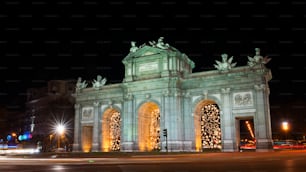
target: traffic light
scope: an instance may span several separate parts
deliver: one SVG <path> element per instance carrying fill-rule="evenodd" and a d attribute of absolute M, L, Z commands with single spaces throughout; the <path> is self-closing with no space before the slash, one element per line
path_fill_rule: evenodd
<path fill-rule="evenodd" d="M 167 129 L 163 129 L 163 136 L 167 137 Z"/>

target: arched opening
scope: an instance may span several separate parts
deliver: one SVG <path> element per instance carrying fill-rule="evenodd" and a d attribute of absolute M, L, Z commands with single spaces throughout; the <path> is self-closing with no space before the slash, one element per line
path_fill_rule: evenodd
<path fill-rule="evenodd" d="M 160 112 L 159 108 L 157 104 L 152 102 L 148 102 L 144 104 L 139 108 L 138 117 L 138 140 L 139 150 L 142 151 L 158 151 L 161 149 L 160 144 Z"/>
<path fill-rule="evenodd" d="M 196 107 L 194 118 L 195 130 L 195 146 L 197 151 L 201 151 L 204 149 L 221 149 L 221 134 L 220 111 L 218 106 L 214 101 L 210 100 L 204 100 L 199 103 Z"/>
<path fill-rule="evenodd" d="M 120 151 L 120 145 L 121 125 L 121 121 L 120 112 L 113 108 L 108 108 L 103 115 L 102 122 L 102 144 L 102 148 L 101 148 L 103 152 L 116 151 Z"/>

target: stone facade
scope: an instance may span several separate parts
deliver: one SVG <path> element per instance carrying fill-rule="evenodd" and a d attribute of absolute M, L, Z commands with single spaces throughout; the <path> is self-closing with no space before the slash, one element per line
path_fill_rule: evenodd
<path fill-rule="evenodd" d="M 258 63 L 246 66 L 236 67 L 232 63 L 233 58 L 227 59 L 227 55 L 222 55 L 223 62 L 218 62 L 217 70 L 193 73 L 194 63 L 188 56 L 168 44 L 164 43 L 161 37 L 157 42 L 152 41 L 137 47 L 135 42 L 132 42 L 130 52 L 122 61 L 125 66 L 125 77 L 122 83 L 116 84 L 106 84 L 98 88 L 86 84 L 87 87 L 78 88 L 76 93 L 74 143 L 73 151 L 95 152 L 104 151 L 166 151 L 166 146 L 169 151 L 201 151 L 207 146 L 211 148 L 219 148 L 223 151 L 238 151 L 240 140 L 239 121 L 243 119 L 252 119 L 254 123 L 254 132 L 256 140 L 256 150 L 261 151 L 272 150 L 272 139 L 269 104 L 269 90 L 268 81 L 272 78 L 270 70 L 265 67 L 265 62 L 257 50 L 256 54 L 259 58 Z M 163 137 L 162 131 L 167 128 L 167 137 Z M 215 124 L 207 123 L 204 119 L 217 122 Z M 216 110 L 212 111 L 212 107 Z"/>

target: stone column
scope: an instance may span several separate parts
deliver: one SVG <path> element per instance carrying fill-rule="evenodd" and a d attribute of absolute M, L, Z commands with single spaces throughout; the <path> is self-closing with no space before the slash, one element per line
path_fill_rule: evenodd
<path fill-rule="evenodd" d="M 195 149 L 194 143 L 195 141 L 195 136 L 194 129 L 195 131 L 194 120 L 193 113 L 191 109 L 192 104 L 191 97 L 189 92 L 186 92 L 183 96 L 183 116 L 184 140 L 184 144 L 183 151 L 194 151 Z"/>
<path fill-rule="evenodd" d="M 75 107 L 75 112 L 74 129 L 74 139 L 73 148 L 73 152 L 76 152 L 81 151 L 81 142 L 80 138 L 81 132 L 80 124 L 81 108 L 80 104 L 75 104 L 74 109 Z"/>
<path fill-rule="evenodd" d="M 124 100 L 123 111 L 121 114 L 122 124 L 121 122 L 122 127 L 121 136 L 122 134 L 121 141 L 121 151 L 128 152 L 132 152 L 134 148 L 133 136 L 134 128 L 137 127 L 135 123 L 133 121 L 133 110 L 134 112 L 133 103 L 133 95 L 129 93 L 125 95 Z"/>
<path fill-rule="evenodd" d="M 160 135 L 161 139 L 160 137 L 161 143 L 161 150 L 162 152 L 166 152 L 166 139 L 163 135 L 162 133 L 164 129 L 167 129 L 168 131 L 168 124 L 167 126 L 166 122 L 168 119 L 168 118 L 167 114 L 169 110 L 168 111 L 169 100 L 170 92 L 171 91 L 167 90 L 163 92 L 162 103 L 163 108 L 161 109 L 162 111 L 160 113 L 160 130 L 161 134 Z"/>
<path fill-rule="evenodd" d="M 233 143 L 234 137 L 233 139 L 234 126 L 235 126 L 233 122 L 231 109 L 230 98 L 230 88 L 223 88 L 222 90 L 221 88 L 222 98 L 222 104 L 223 102 L 222 108 L 220 113 L 221 119 L 222 137 L 222 141 L 223 151 L 226 152 L 233 152 L 234 150 L 234 141 Z"/>
<path fill-rule="evenodd" d="M 273 145 L 271 127 L 270 112 L 269 107 L 268 92 L 267 85 L 263 84 L 259 84 L 261 85 L 254 85 L 254 87 L 256 91 L 257 113 L 255 118 L 254 125 L 256 133 L 255 132 L 256 138 L 256 151 L 269 151 L 273 150 Z"/>
<path fill-rule="evenodd" d="M 101 151 L 99 149 L 99 140 L 101 140 L 99 136 L 99 131 L 100 127 L 99 122 L 100 121 L 99 118 L 99 107 L 100 103 L 96 101 L 97 102 L 93 102 L 94 109 L 93 116 L 94 114 L 93 119 L 93 137 L 92 148 L 92 152 L 97 152 Z"/>
<path fill-rule="evenodd" d="M 182 151 L 183 144 L 182 140 L 183 136 L 181 128 L 182 122 L 181 112 L 182 114 L 181 107 L 181 98 L 180 93 L 175 91 L 175 92 L 171 94 L 167 93 L 164 94 L 164 108 L 165 108 L 163 116 L 164 118 L 164 128 L 161 128 L 161 131 L 166 128 L 167 129 L 168 137 L 167 135 L 168 143 L 168 151 L 173 152 Z M 162 148 L 166 147 L 165 146 L 165 141 L 164 137 L 160 140 L 162 140 Z"/>

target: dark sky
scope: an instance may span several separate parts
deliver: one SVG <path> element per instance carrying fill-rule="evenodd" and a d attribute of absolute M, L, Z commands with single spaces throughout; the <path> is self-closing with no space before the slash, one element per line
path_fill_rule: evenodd
<path fill-rule="evenodd" d="M 0 55 L 1 59 L 0 68 L 0 103 L 12 109 L 21 107 L 24 103 L 27 88 L 45 86 L 47 81 L 53 79 L 75 79 L 79 76 L 88 80 L 92 80 L 99 74 L 107 78 L 109 83 L 121 82 L 124 75 L 124 67 L 121 61 L 129 52 L 130 41 L 136 41 L 138 45 L 152 40 L 156 40 L 161 36 L 165 37 L 164 42 L 168 43 L 189 56 L 197 64 L 193 72 L 212 70 L 215 60 L 220 60 L 222 52 L 233 56 L 238 66 L 245 65 L 247 61 L 247 56 L 253 56 L 255 47 L 260 47 L 262 56 L 268 56 L 272 59 L 267 66 L 272 70 L 273 78 L 270 83 L 271 95 L 270 93 L 271 115 L 289 118 L 293 109 L 300 112 L 295 115 L 300 117 L 302 122 L 306 122 L 305 115 L 306 111 L 305 102 L 305 81 L 306 67 L 305 63 L 306 51 L 306 2 L 301 0 L 292 1 L 270 0 L 263 2 L 252 0 L 239 1 L 221 0 L 212 1 L 192 0 L 183 2 L 170 0 L 161 2 L 145 0 L 136 1 L 92 0 L 85 1 L 63 0 L 55 0 L 51 1 L 43 0 L 30 1 L 14 0 L 2 0 L 0 4 Z M 279 111 L 283 111 L 281 114 L 271 114 Z M 287 113 L 282 109 L 285 104 Z"/>

